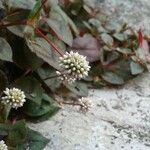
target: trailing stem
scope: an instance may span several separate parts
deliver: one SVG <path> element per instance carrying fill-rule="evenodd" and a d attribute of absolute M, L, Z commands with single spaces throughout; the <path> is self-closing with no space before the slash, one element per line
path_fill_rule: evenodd
<path fill-rule="evenodd" d="M 2 28 L 6 28 L 11 26 L 20 25 L 26 25 L 27 21 L 26 20 L 22 20 L 24 21 L 15 22 L 3 24 L 4 23 L 0 24 L 0 30 Z"/>
<path fill-rule="evenodd" d="M 60 53 L 60 56 L 63 56 L 63 53 L 59 50 L 61 49 L 58 49 L 56 45 L 52 42 L 51 42 L 49 38 L 42 33 L 37 27 L 35 30 L 35 31 L 38 35 L 44 38 L 52 47 L 59 55 Z"/>

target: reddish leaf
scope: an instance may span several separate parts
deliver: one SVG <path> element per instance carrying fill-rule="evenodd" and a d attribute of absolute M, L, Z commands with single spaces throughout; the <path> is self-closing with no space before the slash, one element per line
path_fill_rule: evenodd
<path fill-rule="evenodd" d="M 139 49 L 142 50 L 143 55 L 144 57 L 144 61 L 149 62 L 150 62 L 150 50 L 149 46 L 148 41 L 144 39 L 142 31 L 140 30 L 138 33 L 138 39 Z"/>
<path fill-rule="evenodd" d="M 84 35 L 83 37 L 78 37 L 73 40 L 72 48 L 71 46 L 69 49 L 70 50 L 72 50 L 79 53 L 80 54 L 86 56 L 88 61 L 91 62 L 97 61 L 100 60 L 100 48 L 97 40 L 95 39 L 97 38 L 95 38 L 90 35 L 86 35 L 88 34 Z"/>
<path fill-rule="evenodd" d="M 147 40 L 143 40 L 142 45 L 141 47 L 145 56 L 145 58 L 147 62 L 150 62 L 150 50 Z"/>
<path fill-rule="evenodd" d="M 138 43 L 139 47 L 141 47 L 144 39 L 143 36 L 143 32 L 142 34 L 141 28 L 138 33 Z"/>

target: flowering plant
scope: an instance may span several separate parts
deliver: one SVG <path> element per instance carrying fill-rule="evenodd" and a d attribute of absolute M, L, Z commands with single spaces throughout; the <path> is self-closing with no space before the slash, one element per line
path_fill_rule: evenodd
<path fill-rule="evenodd" d="M 57 113 L 60 108 L 60 104 L 69 104 L 79 106 L 79 109 L 85 112 L 90 109 L 91 103 L 88 99 L 88 88 L 99 88 L 108 85 L 121 85 L 132 78 L 147 70 L 147 64 L 150 60 L 149 48 L 148 43 L 150 39 L 147 35 L 143 35 L 141 31 L 137 32 L 126 24 L 117 22 L 106 17 L 97 10 L 92 8 L 86 1 L 78 0 L 73 1 L 69 0 L 30 0 L 26 1 L 8 0 L 1 0 L 0 5 L 0 91 L 1 96 L 0 107 L 0 149 L 5 149 L 9 148 L 16 149 L 33 149 L 38 146 L 38 150 L 42 150 L 49 141 L 39 133 L 28 128 L 24 120 L 36 122 L 45 120 Z"/>

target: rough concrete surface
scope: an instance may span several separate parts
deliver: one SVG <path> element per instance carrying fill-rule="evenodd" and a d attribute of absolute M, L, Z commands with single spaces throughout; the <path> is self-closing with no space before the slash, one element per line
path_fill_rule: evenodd
<path fill-rule="evenodd" d="M 150 74 L 147 73 L 130 82 L 123 87 L 116 89 L 111 88 L 106 88 L 99 90 L 91 90 L 89 97 L 93 102 L 94 105 L 90 111 L 86 115 L 78 112 L 77 109 L 70 107 L 66 107 L 59 112 L 59 113 L 49 120 L 42 123 L 36 124 L 30 124 L 30 128 L 31 127 L 43 133 L 46 137 L 52 139 L 45 150 L 123 150 L 150 150 L 150 88 Z"/>
<path fill-rule="evenodd" d="M 138 29 L 142 29 L 146 34 L 150 35 L 150 1 L 148 0 L 83 0 L 85 1 L 92 7 L 96 9 L 98 9 L 102 12 L 103 12 L 112 18 L 117 19 L 115 20 L 120 20 L 124 22 L 128 23 L 128 25 L 133 27 L 138 30 Z"/>
<path fill-rule="evenodd" d="M 29 124 L 30 127 L 41 132 L 44 136 L 51 139 L 45 150 L 150 150 L 150 73 L 146 73 L 142 75 L 131 81 L 124 86 L 119 88 L 106 88 L 98 90 L 91 90 L 89 94 L 89 98 L 93 101 L 93 106 L 90 112 L 83 114 L 78 112 L 76 108 L 70 107 L 65 106 L 61 111 L 49 120 L 41 123 L 35 124 Z M 150 4 L 149 0 L 99 0 L 99 6 L 97 7 L 107 10 L 106 14 L 110 14 L 114 17 L 126 20 L 132 25 L 138 27 L 142 25 L 146 28 L 147 33 L 150 33 L 149 25 L 150 23 Z"/>

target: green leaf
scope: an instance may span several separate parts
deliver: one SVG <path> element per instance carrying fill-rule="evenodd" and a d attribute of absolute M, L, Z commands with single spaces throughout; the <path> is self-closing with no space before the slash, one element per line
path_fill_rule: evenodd
<path fill-rule="evenodd" d="M 11 108 L 10 106 L 4 105 L 3 106 L 0 102 L 0 123 L 2 123 L 6 122 L 10 112 Z"/>
<path fill-rule="evenodd" d="M 54 105 L 51 105 L 49 112 L 43 115 L 38 117 L 32 118 L 29 119 L 30 118 L 27 118 L 31 121 L 36 123 L 37 122 L 41 122 L 47 120 L 55 115 L 60 109 L 61 108 Z"/>
<path fill-rule="evenodd" d="M 132 75 L 137 75 L 142 73 L 143 71 L 144 73 L 144 67 L 138 63 L 137 63 L 133 61 L 130 63 L 130 66 Z"/>
<path fill-rule="evenodd" d="M 58 39 L 58 38 L 53 36 L 49 34 L 48 35 L 49 38 L 57 47 L 58 48 L 60 49 L 62 53 L 65 53 L 66 49 L 66 45 L 63 41 Z M 53 61 L 58 62 L 59 60 L 60 55 L 58 55 L 58 53 L 52 48 L 54 47 L 51 47 L 52 51 L 52 57 Z"/>
<path fill-rule="evenodd" d="M 135 52 L 137 57 L 143 61 L 144 62 L 146 62 L 146 60 L 144 52 L 142 48 L 138 48 Z"/>
<path fill-rule="evenodd" d="M 56 114 L 60 108 L 56 106 L 52 103 L 51 104 L 50 100 L 48 101 L 43 99 L 43 100 L 40 106 L 35 104 L 34 102 L 28 101 L 24 106 L 24 112 L 27 116 L 27 119 L 34 122 L 38 122 L 46 120 Z M 33 108 L 34 106 L 34 110 Z"/>
<path fill-rule="evenodd" d="M 12 51 L 10 46 L 5 39 L 0 37 L 0 59 L 5 61 L 9 61 L 12 62 Z"/>
<path fill-rule="evenodd" d="M 32 120 L 30 121 L 36 121 L 43 120 L 45 117 L 45 119 L 50 117 L 56 113 L 60 108 L 54 105 L 53 103 L 54 101 L 52 97 L 48 96 L 48 95 L 43 93 L 42 98 L 43 98 L 41 104 L 39 105 L 31 101 L 27 101 L 24 106 L 24 113 L 30 118 L 27 118 Z"/>
<path fill-rule="evenodd" d="M 104 71 L 107 72 L 112 72 L 116 74 L 117 76 L 121 77 L 124 81 L 125 82 L 133 78 L 133 75 L 131 73 L 130 64 L 131 60 L 130 58 L 126 59 L 122 59 L 122 58 L 120 59 L 114 63 L 107 67 L 106 66 Z"/>
<path fill-rule="evenodd" d="M 47 42 L 48 41 L 46 41 L 42 38 L 35 38 L 34 40 L 26 39 L 27 44 L 30 50 L 36 54 L 37 56 L 41 58 L 50 65 L 55 68 L 59 70 L 59 65 L 57 61 L 56 63 L 53 59 L 53 55 L 56 55 L 54 54 L 58 55 L 57 52 L 53 51 L 50 46 Z"/>
<path fill-rule="evenodd" d="M 28 10 L 22 10 L 18 11 L 6 16 L 3 20 L 5 21 L 2 21 L 7 23 L 10 22 L 20 22 L 22 20 L 26 20 L 28 18 L 29 14 L 30 11 Z M 23 38 L 24 34 L 25 25 L 17 25 L 13 26 L 7 27 L 8 30 L 14 34 L 18 36 Z"/>
<path fill-rule="evenodd" d="M 79 32 L 77 27 L 72 20 L 61 8 L 62 7 L 57 6 L 55 8 L 54 6 L 54 11 L 55 11 L 63 17 L 63 18 L 66 22 L 67 23 L 69 24 L 71 28 L 77 36 L 78 34 L 79 36 Z"/>
<path fill-rule="evenodd" d="M 0 133 L 3 131 L 7 133 L 8 133 L 12 126 L 9 124 L 0 123 Z"/>
<path fill-rule="evenodd" d="M 106 29 L 112 32 L 112 31 L 116 31 L 117 32 L 121 30 L 122 29 L 122 25 L 118 22 L 113 19 L 112 19 L 110 20 L 109 20 L 105 26 Z"/>
<path fill-rule="evenodd" d="M 30 11 L 28 10 L 21 10 L 17 11 L 7 15 L 3 20 L 5 22 L 15 22 L 27 19 L 30 13 Z"/>
<path fill-rule="evenodd" d="M 58 5 L 59 4 L 58 0 L 53 1 L 55 0 L 49 0 L 46 2 L 50 5 L 48 6 L 54 7 Z"/>
<path fill-rule="evenodd" d="M 127 40 L 128 38 L 127 34 L 120 33 L 117 33 L 113 34 L 113 37 L 122 42 Z"/>
<path fill-rule="evenodd" d="M 32 77 L 24 77 L 17 80 L 17 81 L 13 86 L 18 88 L 24 91 L 26 95 L 27 98 L 39 105 L 41 104 L 43 90 L 40 84 L 37 80 Z"/>
<path fill-rule="evenodd" d="M 70 91 L 79 96 L 83 96 L 84 97 L 88 96 L 88 88 L 86 84 L 81 82 L 77 82 L 73 84 L 69 84 L 65 85 Z"/>
<path fill-rule="evenodd" d="M 45 146 L 46 146 L 49 141 L 48 139 L 44 137 L 39 133 L 38 132 L 28 128 L 24 120 L 20 120 L 22 121 L 18 121 L 14 124 L 0 124 L 0 135 L 2 138 L 2 140 L 4 136 L 5 140 L 5 141 L 10 150 L 25 150 L 27 149 L 32 150 L 37 150 L 38 147 L 38 150 L 43 150 Z"/>
<path fill-rule="evenodd" d="M 54 91 L 58 88 L 60 87 L 61 83 L 61 82 L 62 81 L 58 80 L 56 72 L 56 70 L 51 67 L 47 66 L 43 66 L 43 67 L 38 69 L 37 71 L 39 75 L 49 87 L 52 91 Z M 50 78 L 51 76 L 53 78 Z M 45 78 L 49 78 L 50 79 L 48 79 Z M 47 79 L 46 80 L 45 80 L 43 79 Z"/>
<path fill-rule="evenodd" d="M 55 8 L 57 7 L 54 7 L 51 11 L 50 16 L 51 14 L 50 19 L 49 17 L 46 21 L 50 27 L 56 34 L 57 36 L 67 44 L 71 46 L 72 45 L 73 37 L 70 29 L 69 26 L 68 22 L 65 21 L 61 14 L 56 11 Z"/>
<path fill-rule="evenodd" d="M 124 82 L 123 78 L 122 78 L 116 74 L 112 72 L 105 72 L 101 75 L 104 80 L 109 83 L 116 85 L 120 85 L 124 84 Z"/>
<path fill-rule="evenodd" d="M 83 5 L 83 0 L 74 0 L 76 1 L 72 1 L 68 6 L 66 9 L 68 9 L 66 11 L 68 15 L 73 15 L 77 16 L 79 14 L 81 9 Z"/>
<path fill-rule="evenodd" d="M 14 26 L 8 27 L 8 30 L 14 34 L 22 38 L 24 37 L 24 33 L 25 25 L 16 25 L 18 26 Z"/>
<path fill-rule="evenodd" d="M 111 64 L 111 63 L 115 61 L 121 56 L 118 55 L 120 54 L 115 51 L 109 52 L 111 51 L 103 50 L 102 48 L 101 53 L 101 61 L 103 65 Z"/>
<path fill-rule="evenodd" d="M 39 17 L 41 8 L 42 8 L 41 5 L 41 1 L 40 0 L 36 0 L 36 2 L 33 8 L 30 13 L 29 18 L 30 19 L 34 19 Z"/>
<path fill-rule="evenodd" d="M 27 148 L 26 144 L 18 144 L 16 148 L 14 149 L 17 150 L 26 150 L 28 147 Z M 14 150 L 13 148 L 12 150 Z"/>
<path fill-rule="evenodd" d="M 49 112 L 50 111 L 50 107 L 51 107 L 49 102 L 43 101 L 42 101 L 41 105 L 37 105 L 37 104 L 31 101 L 29 101 L 25 103 L 24 106 L 24 113 L 30 117 L 39 117 Z"/>
<path fill-rule="evenodd" d="M 97 28 L 98 28 L 102 25 L 101 24 L 100 20 L 99 20 L 95 18 L 92 18 L 87 21 L 93 26 Z"/>
<path fill-rule="evenodd" d="M 128 59 L 122 60 L 124 59 L 122 59 L 118 61 L 114 64 L 111 66 L 114 67 L 113 71 L 118 75 L 123 78 L 124 81 L 127 81 L 133 78 L 133 76 L 131 74 L 130 65 L 131 59 L 130 58 Z"/>
<path fill-rule="evenodd" d="M 34 0 L 8 0 L 4 1 L 4 3 L 8 8 L 13 9 L 24 9 L 31 10 L 34 6 L 36 1 Z"/>
<path fill-rule="evenodd" d="M 8 84 L 8 80 L 6 75 L 1 69 L 0 72 L 0 93 L 2 93 L 4 89 L 5 89 Z"/>
<path fill-rule="evenodd" d="M 101 36 L 102 41 L 106 44 L 110 46 L 112 46 L 114 42 L 113 38 L 108 34 L 107 33 L 103 33 L 99 36 Z"/>
<path fill-rule="evenodd" d="M 0 1 L 0 8 L 4 9 L 3 3 L 4 2 Z"/>
<path fill-rule="evenodd" d="M 26 70 L 35 70 L 41 66 L 44 62 L 41 58 L 38 57 L 35 53 L 31 52 L 27 46 L 23 43 L 20 44 L 22 44 L 20 48 L 19 45 L 17 48 L 16 47 L 14 51 L 15 55 L 14 54 L 13 59 L 17 65 L 18 65 L 22 68 Z M 19 46 L 19 49 L 16 49 L 18 48 Z"/>
<path fill-rule="evenodd" d="M 8 133 L 7 132 L 2 130 L 1 132 L 0 130 L 0 140 L 2 136 L 3 137 L 4 137 L 8 135 Z"/>
<path fill-rule="evenodd" d="M 11 129 L 9 131 L 8 135 L 6 139 L 6 143 L 9 143 L 7 144 L 13 147 L 15 147 L 19 144 L 21 144 L 25 142 L 27 134 L 27 128 L 25 122 L 26 121 L 20 121 L 16 122 L 12 127 L 11 125 Z"/>
<path fill-rule="evenodd" d="M 85 6 L 87 5 L 89 7 L 93 9 L 95 9 L 97 7 L 96 3 L 97 5 L 97 1 L 93 0 L 85 0 L 83 1 Z"/>
<path fill-rule="evenodd" d="M 46 145 L 47 145 L 50 140 L 44 137 L 39 133 L 36 131 L 34 131 L 30 129 L 28 129 L 28 134 L 27 138 L 29 142 L 29 150 L 37 150 L 38 147 L 38 150 L 43 150 Z"/>
<path fill-rule="evenodd" d="M 121 53 L 126 54 L 131 54 L 132 52 L 132 50 L 128 48 L 117 48 L 116 50 Z"/>
<path fill-rule="evenodd" d="M 98 81 L 96 81 L 92 83 L 92 87 L 95 86 L 93 87 L 99 89 L 102 88 L 108 84 L 104 83 L 106 82 L 102 80 Z"/>
<path fill-rule="evenodd" d="M 108 32 L 104 27 L 100 25 L 97 30 L 98 30 L 98 33 L 107 33 Z"/>
<path fill-rule="evenodd" d="M 30 40 L 29 41 L 32 39 L 33 40 L 35 36 L 35 28 L 34 30 L 33 25 L 34 25 L 37 23 L 33 21 L 32 24 L 32 26 L 28 25 L 25 26 L 24 31 L 24 37 L 26 41 Z M 34 22 L 34 23 L 33 24 L 33 22 Z M 31 23 L 30 22 L 30 24 L 31 24 Z M 28 42 L 27 41 L 27 43 L 28 43 Z"/>

